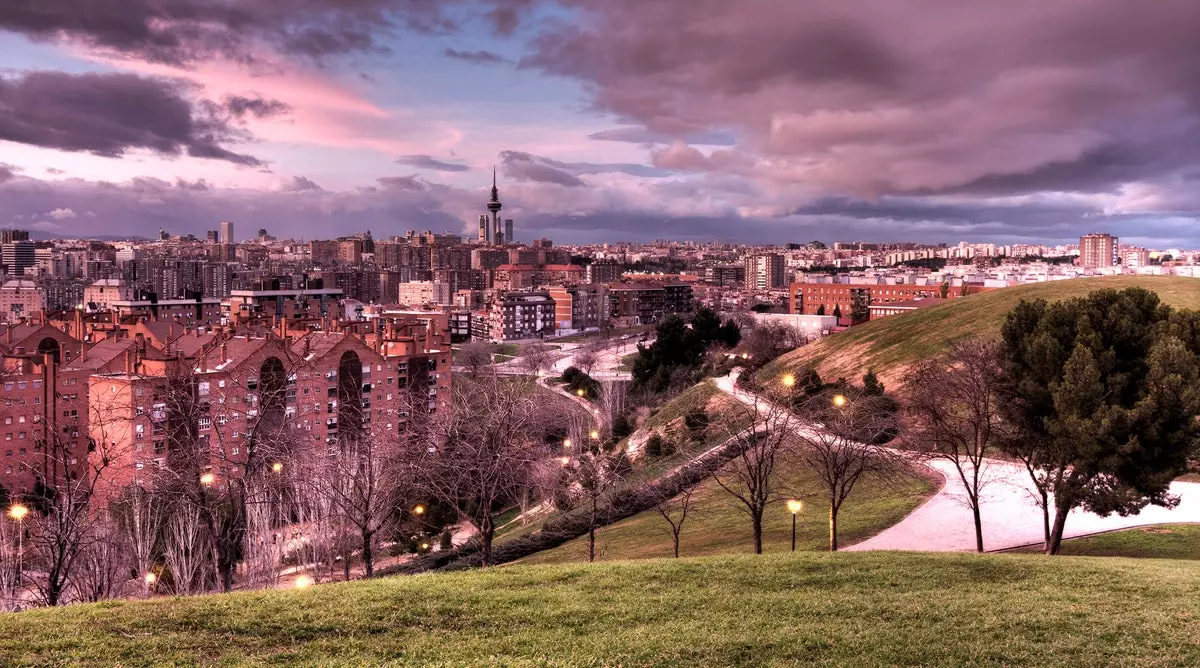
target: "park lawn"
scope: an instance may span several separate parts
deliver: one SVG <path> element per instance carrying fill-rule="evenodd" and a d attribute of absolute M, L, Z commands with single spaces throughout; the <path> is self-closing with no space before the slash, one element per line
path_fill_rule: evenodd
<path fill-rule="evenodd" d="M 705 480 L 695 489 L 689 514 L 681 534 L 680 555 L 690 557 L 752 552 L 753 540 L 749 518 L 740 503 L 710 478 Z M 923 471 L 912 475 L 901 482 L 888 485 L 872 480 L 864 480 L 847 501 L 839 514 L 839 542 L 843 547 L 868 538 L 897 523 L 939 489 L 942 482 Z M 654 508 L 598 530 L 597 535 L 597 560 L 641 559 L 672 556 L 673 546 L 669 525 Z M 821 497 L 817 476 L 806 468 L 784 468 L 781 480 L 784 490 L 805 500 L 805 508 L 797 522 L 797 550 L 823 550 L 828 548 L 828 501 Z M 790 551 L 791 517 L 782 502 L 770 507 L 764 519 L 764 552 Z M 519 562 L 535 564 L 587 561 L 587 537 L 580 537 L 553 549 L 534 554 Z"/>
<path fill-rule="evenodd" d="M 900 385 L 908 368 L 916 362 L 944 352 L 953 341 L 966 338 L 997 337 L 1007 315 L 1022 299 L 1055 301 L 1084 296 L 1093 291 L 1106 288 L 1119 289 L 1142 287 L 1156 292 L 1163 302 L 1179 308 L 1200 309 L 1200 279 L 1170 276 L 1114 276 L 1053 281 L 995 290 L 952 300 L 944 304 L 912 312 L 871 321 L 797 349 L 771 362 L 756 374 L 756 380 L 764 384 L 776 383 L 785 375 L 811 365 L 828 381 L 841 377 L 857 382 L 868 369 L 874 369 L 884 383 L 893 387 Z"/>
<path fill-rule="evenodd" d="M 620 363 L 617 368 L 618 371 L 629 372 L 633 372 L 634 363 L 639 354 L 635 352 L 622 356 L 620 360 Z"/>
<path fill-rule="evenodd" d="M 1115 557 L 1200 560 L 1200 524 L 1165 524 L 1126 529 L 1064 540 L 1060 550 L 1060 556 Z M 1039 552 L 1040 548 L 1032 547 L 1019 550 L 1023 552 Z"/>
<path fill-rule="evenodd" d="M 984 665 L 1033 666 L 1179 666 L 1200 664 L 1200 563 L 1164 560 L 1054 559 L 1028 555 L 881 553 L 804 553 L 550 566 L 509 566 L 487 570 L 320 585 L 309 589 L 95 604 L 0 615 L 0 665 L 474 665 L 537 666 L 616 665 L 661 666 L 741 665 L 769 666 Z"/>

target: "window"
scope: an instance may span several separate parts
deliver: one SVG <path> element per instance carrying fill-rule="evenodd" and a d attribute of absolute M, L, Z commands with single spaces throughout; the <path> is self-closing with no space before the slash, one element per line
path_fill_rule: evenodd
<path fill-rule="evenodd" d="M 23 440 L 25 440 L 27 436 L 26 432 L 22 431 L 18 433 L 18 439 Z M 24 454 L 24 452 L 22 449 L 22 454 Z"/>
<path fill-rule="evenodd" d="M 6 425 L 10 425 L 14 422 L 11 416 L 6 416 L 5 419 L 5 423 Z"/>
<path fill-rule="evenodd" d="M 31 382 L 34 389 L 41 388 L 42 386 L 42 381 L 40 380 L 35 380 Z"/>
<path fill-rule="evenodd" d="M 18 417 L 18 422 L 21 423 L 25 423 L 26 421 L 26 416 L 22 415 Z"/>
<path fill-rule="evenodd" d="M 22 390 L 27 389 L 28 383 L 27 381 L 19 381 L 18 384 L 18 389 Z"/>

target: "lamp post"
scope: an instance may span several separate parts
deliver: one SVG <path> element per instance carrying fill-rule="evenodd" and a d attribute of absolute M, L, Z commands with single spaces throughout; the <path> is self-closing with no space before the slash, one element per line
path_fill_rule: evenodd
<path fill-rule="evenodd" d="M 795 553 L 796 547 L 796 536 L 797 516 L 803 509 L 803 502 L 797 499 L 791 499 L 787 501 L 787 509 L 792 515 L 791 551 Z"/>
<path fill-rule="evenodd" d="M 844 407 L 847 403 L 847 399 L 843 394 L 838 394 L 833 397 L 832 402 L 835 407 L 840 408 Z"/>
<path fill-rule="evenodd" d="M 29 512 L 28 508 L 21 504 L 14 504 L 9 508 L 8 513 L 9 517 L 16 521 L 18 525 L 18 564 L 16 576 L 17 584 L 20 585 L 23 577 L 23 520 Z"/>

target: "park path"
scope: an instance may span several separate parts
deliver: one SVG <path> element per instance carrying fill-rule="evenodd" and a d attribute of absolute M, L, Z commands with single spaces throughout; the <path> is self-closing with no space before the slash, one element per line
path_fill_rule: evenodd
<path fill-rule="evenodd" d="M 966 503 L 965 487 L 953 465 L 948 461 L 934 460 L 926 463 L 945 478 L 945 483 L 936 494 L 898 523 L 871 538 L 845 548 L 849 551 L 884 550 L 932 551 L 972 551 L 976 548 L 972 514 Z M 1023 465 L 999 460 L 985 460 L 982 477 L 985 482 L 981 496 L 981 516 L 985 551 L 1000 550 L 1041 543 L 1044 535 L 1042 515 L 1032 483 Z M 1174 509 L 1149 506 L 1136 515 L 1103 517 L 1078 509 L 1069 514 L 1063 538 L 1074 537 L 1119 529 L 1165 523 L 1200 523 L 1200 483 L 1174 482 L 1170 491 L 1181 499 Z M 766 401 L 735 386 L 737 375 L 717 380 L 718 388 L 746 403 Z"/>

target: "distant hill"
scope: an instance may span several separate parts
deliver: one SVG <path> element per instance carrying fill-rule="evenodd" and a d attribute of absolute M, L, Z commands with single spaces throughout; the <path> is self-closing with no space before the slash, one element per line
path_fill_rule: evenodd
<path fill-rule="evenodd" d="M 785 373 L 809 365 L 814 365 L 823 378 L 830 380 L 840 377 L 856 380 L 872 367 L 885 383 L 894 387 L 901 383 L 906 371 L 913 363 L 945 351 L 950 343 L 961 338 L 997 335 L 1006 316 L 1022 299 L 1055 301 L 1083 296 L 1097 289 L 1139 287 L 1155 291 L 1164 302 L 1180 308 L 1200 308 L 1200 279 L 1168 276 L 1116 276 L 1065 280 L 1006 288 L 954 300 L 941 305 L 866 323 L 786 354 L 762 369 L 756 378 L 763 382 L 772 382 Z"/>
<path fill-rule="evenodd" d="M 1200 562 L 1149 559 L 898 553 L 786 554 L 552 566 L 508 566 L 478 571 L 380 579 L 295 590 L 111 602 L 0 615 L 0 665 L 189 665 L 358 666 L 369 665 L 514 666 L 969 666 L 1200 666 L 1200 597 L 1196 596 Z"/>

